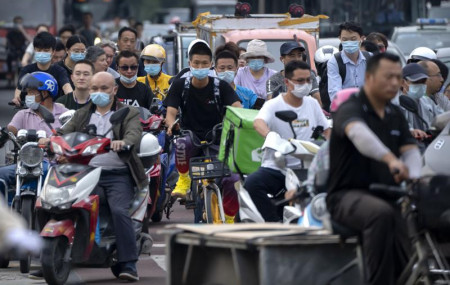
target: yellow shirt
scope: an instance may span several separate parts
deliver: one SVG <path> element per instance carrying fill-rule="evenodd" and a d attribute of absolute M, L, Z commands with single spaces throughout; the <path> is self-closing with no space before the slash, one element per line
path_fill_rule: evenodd
<path fill-rule="evenodd" d="M 137 80 L 138 81 L 147 85 L 152 89 L 153 94 L 159 98 L 161 100 L 163 100 L 167 94 L 168 90 L 170 86 L 169 81 L 172 77 L 172 76 L 165 74 L 161 72 L 160 76 L 155 80 L 149 75 L 144 76 L 142 77 L 138 77 Z"/>

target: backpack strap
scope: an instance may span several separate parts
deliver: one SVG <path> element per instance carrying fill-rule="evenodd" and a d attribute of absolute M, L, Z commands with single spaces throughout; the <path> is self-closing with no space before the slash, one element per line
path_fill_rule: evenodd
<path fill-rule="evenodd" d="M 223 116 L 222 115 L 223 108 L 220 94 L 220 81 L 218 78 L 214 78 L 214 100 L 219 116 Z M 184 86 L 182 94 L 182 103 L 180 107 L 181 108 L 181 112 L 183 112 L 187 102 L 187 98 L 189 94 L 189 92 L 191 81 L 191 77 L 186 77 L 185 79 Z"/>
<path fill-rule="evenodd" d="M 150 75 L 146 75 L 145 78 L 145 85 L 152 90 L 152 89 L 149 82 L 148 77 Z"/>
<path fill-rule="evenodd" d="M 339 71 L 339 74 L 342 80 L 342 84 L 344 84 L 345 79 L 346 75 L 346 67 L 344 63 L 340 52 L 334 54 L 335 59 L 336 59 Z"/>
<path fill-rule="evenodd" d="M 339 53 L 335 53 L 334 56 L 337 62 L 340 76 L 341 76 L 342 82 L 343 85 L 345 80 L 346 74 L 346 67 L 343 61 L 341 54 L 341 52 L 337 52 Z M 370 53 L 366 51 L 361 51 L 367 61 L 371 56 Z"/>

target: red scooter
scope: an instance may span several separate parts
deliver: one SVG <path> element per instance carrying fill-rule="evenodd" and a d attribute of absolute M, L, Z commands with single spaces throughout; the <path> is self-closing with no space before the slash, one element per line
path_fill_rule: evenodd
<path fill-rule="evenodd" d="M 60 136 L 52 136 L 50 143 L 51 151 L 66 158 L 68 163 L 54 166 L 50 169 L 39 197 L 36 204 L 38 224 L 42 230 L 41 235 L 44 239 L 44 248 L 41 255 L 42 268 L 45 280 L 49 284 L 61 285 L 66 282 L 70 272 L 71 264 L 75 264 L 93 267 L 110 267 L 113 273 L 117 278 L 119 271 L 116 255 L 116 241 L 109 208 L 105 199 L 99 199 L 103 192 L 92 194 L 100 178 L 101 168 L 88 166 L 89 161 L 95 156 L 109 151 L 110 139 L 105 136 L 112 128 L 104 135 L 100 136 L 96 134 L 95 125 L 87 125 L 87 132 L 75 132 Z M 148 187 L 141 189 L 135 189 L 135 197 L 132 203 L 130 211 L 136 235 L 137 246 L 139 253 L 148 251 L 152 244 L 151 236 L 141 233 L 142 223 L 147 208 L 148 192 Z M 129 108 L 122 108 L 111 116 L 110 121 L 113 126 L 121 122 L 129 112 Z M 52 121 L 49 114 L 43 116 L 47 123 Z M 130 150 L 129 145 L 123 151 Z"/>

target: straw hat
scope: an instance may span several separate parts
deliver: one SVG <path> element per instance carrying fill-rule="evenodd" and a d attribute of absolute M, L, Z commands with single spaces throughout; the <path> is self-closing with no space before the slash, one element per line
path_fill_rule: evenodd
<path fill-rule="evenodd" d="M 242 59 L 246 59 L 249 57 L 253 57 L 264 56 L 266 59 L 266 63 L 273 63 L 275 60 L 273 56 L 268 52 L 266 43 L 263 41 L 256 39 L 249 42 L 247 48 L 247 52 L 243 53 L 240 57 Z"/>

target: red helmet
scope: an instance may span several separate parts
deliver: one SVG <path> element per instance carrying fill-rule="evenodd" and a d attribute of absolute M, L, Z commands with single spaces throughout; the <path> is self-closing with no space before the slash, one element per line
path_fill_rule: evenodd
<path fill-rule="evenodd" d="M 332 112 L 336 112 L 341 104 L 345 102 L 352 94 L 359 92 L 359 89 L 357 88 L 346 88 L 348 89 L 339 90 L 341 91 L 337 92 L 336 96 L 333 100 L 331 104 L 330 111 Z"/>

